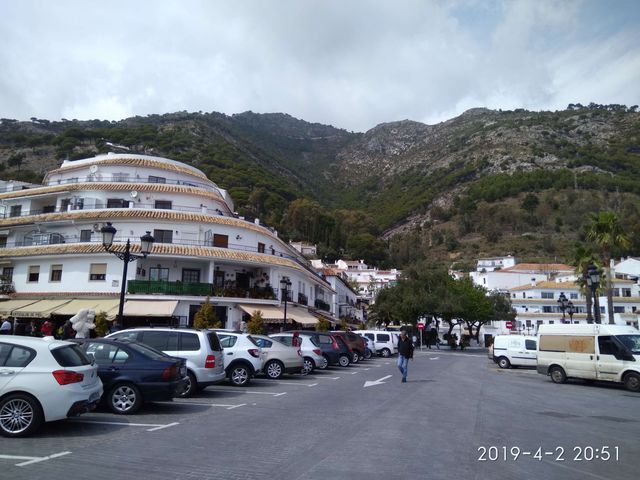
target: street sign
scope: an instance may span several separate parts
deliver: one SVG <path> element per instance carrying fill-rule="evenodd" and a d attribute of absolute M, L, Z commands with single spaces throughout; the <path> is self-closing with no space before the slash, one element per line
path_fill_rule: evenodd
<path fill-rule="evenodd" d="M 417 327 L 419 330 L 423 330 L 425 328 L 425 324 L 423 323 L 419 323 L 418 322 Z"/>
<path fill-rule="evenodd" d="M 509 329 L 513 329 L 513 322 L 511 321 L 506 321 L 505 324 L 506 328 Z"/>

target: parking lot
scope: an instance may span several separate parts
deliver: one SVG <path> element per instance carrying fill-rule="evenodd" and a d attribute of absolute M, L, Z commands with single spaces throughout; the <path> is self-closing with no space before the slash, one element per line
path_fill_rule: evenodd
<path fill-rule="evenodd" d="M 214 386 L 191 398 L 146 405 L 136 415 L 118 416 L 103 409 L 68 421 L 47 424 L 34 437 L 1 440 L 0 469 L 11 479 L 110 478 L 337 478 L 588 478 L 635 479 L 640 465 L 640 448 L 637 441 L 639 396 L 614 386 L 584 384 L 579 381 L 557 386 L 531 369 L 499 370 L 482 352 L 453 352 L 444 350 L 419 352 L 409 368 L 409 382 L 401 385 L 394 359 L 378 358 L 345 368 L 333 368 L 306 376 L 290 375 L 276 381 L 258 377 L 246 389 L 225 384 Z M 574 447 L 617 447 L 618 459 L 574 460 Z M 548 454 L 539 459 L 523 454 L 540 448 L 556 452 L 559 447 L 565 450 L 563 462 Z M 508 447 L 506 459 L 482 459 L 482 449 Z M 521 454 L 514 461 L 510 448 L 519 447 Z"/>

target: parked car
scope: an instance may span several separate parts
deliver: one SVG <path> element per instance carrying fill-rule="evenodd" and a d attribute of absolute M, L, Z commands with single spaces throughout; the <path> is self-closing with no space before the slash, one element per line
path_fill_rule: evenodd
<path fill-rule="evenodd" d="M 623 383 L 628 390 L 640 393 L 640 333 L 633 326 L 590 324 L 558 324 L 556 325 L 539 325 L 538 334 L 537 372 L 549 376 L 554 383 L 564 383 L 569 378 L 579 378 L 589 381 L 598 380 Z"/>
<path fill-rule="evenodd" d="M 365 352 L 364 357 L 365 359 L 369 359 L 374 355 L 376 355 L 376 348 L 374 340 L 371 339 L 367 337 L 362 334 L 359 334 L 363 339 L 365 342 Z"/>
<path fill-rule="evenodd" d="M 98 367 L 98 374 L 104 386 L 103 402 L 116 414 L 132 414 L 138 411 L 144 402 L 159 401 L 170 401 L 184 390 L 187 376 L 186 360 L 167 355 L 146 345 L 130 340 L 100 339 L 74 339 L 89 357 L 94 359 Z"/>
<path fill-rule="evenodd" d="M 153 327 L 141 327 L 123 330 L 107 335 L 106 338 L 121 340 L 133 340 L 147 345 L 168 355 L 185 359 L 187 368 L 187 380 L 184 390 L 179 396 L 188 397 L 192 395 L 198 390 L 223 381 L 226 377 L 224 366 L 223 350 L 218 337 L 214 331 L 185 328 Z"/>
<path fill-rule="evenodd" d="M 76 416 L 94 409 L 103 394 L 103 386 L 98 374 L 98 369 L 77 344 L 56 340 L 52 337 L 42 338 L 4 335 L 0 337 L 0 434 L 6 437 L 19 437 L 28 435 L 34 432 L 44 423 Z"/>
<path fill-rule="evenodd" d="M 501 368 L 506 369 L 511 367 L 524 366 L 536 367 L 537 347 L 537 339 L 535 336 L 515 335 L 497 335 L 489 348 L 491 353 L 491 358 Z"/>
<path fill-rule="evenodd" d="M 360 334 L 374 341 L 376 346 L 377 354 L 383 357 L 388 357 L 397 353 L 397 337 L 395 333 L 396 332 L 371 330 L 359 330 L 355 332 Z"/>
<path fill-rule="evenodd" d="M 261 372 L 263 368 L 262 353 L 260 348 L 252 336 L 241 332 L 219 329 L 215 329 L 220 341 L 220 343 L 224 350 L 226 375 L 234 386 L 245 386 L 249 384 L 252 377 Z"/>
<path fill-rule="evenodd" d="M 316 337 L 311 335 L 298 334 L 298 338 L 300 343 L 300 349 L 303 359 L 305 373 L 312 373 L 315 368 L 323 369 L 326 368 L 328 363 L 326 358 L 322 355 L 322 351 L 318 345 Z M 294 335 L 294 333 L 284 332 L 270 335 L 268 336 L 288 346 L 292 346 Z"/>
<path fill-rule="evenodd" d="M 281 378 L 284 373 L 303 373 L 304 369 L 304 363 L 301 351 L 299 346 L 289 346 L 270 337 L 261 335 L 252 335 L 252 337 L 261 349 L 261 353 L 263 362 L 263 371 L 266 376 L 272 379 L 276 379 Z"/>
<path fill-rule="evenodd" d="M 352 351 L 352 362 L 357 363 L 362 359 L 364 359 L 365 348 L 365 344 L 362 338 L 358 335 L 352 332 L 342 331 L 332 331 L 331 334 L 338 336 L 349 346 Z"/>
<path fill-rule="evenodd" d="M 318 332 L 312 331 L 298 330 L 299 335 L 308 336 L 312 337 L 322 352 L 323 357 L 327 360 L 327 365 L 339 365 L 346 368 L 351 362 L 352 356 L 352 352 L 347 345 L 342 339 L 327 332 Z M 285 333 L 293 333 L 297 331 L 282 332 Z"/>

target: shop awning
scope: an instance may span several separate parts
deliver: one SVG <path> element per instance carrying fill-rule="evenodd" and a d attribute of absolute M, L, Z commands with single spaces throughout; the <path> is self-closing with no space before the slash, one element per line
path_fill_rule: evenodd
<path fill-rule="evenodd" d="M 119 305 L 119 299 L 74 299 L 68 303 L 53 311 L 52 314 L 59 315 L 74 315 L 83 309 L 87 309 L 94 310 L 96 314 L 100 312 L 104 312 L 108 314 L 112 310 L 117 309 Z"/>
<path fill-rule="evenodd" d="M 178 304 L 177 300 L 173 301 L 129 300 L 125 302 L 123 314 L 125 316 L 165 317 L 171 317 L 174 313 Z"/>
<path fill-rule="evenodd" d="M 16 317 L 45 318 L 48 318 L 53 311 L 70 302 L 70 299 L 60 299 L 56 300 L 41 300 L 13 311 L 12 315 Z"/>
<path fill-rule="evenodd" d="M 13 310 L 17 310 L 32 304 L 33 304 L 39 301 L 36 299 L 32 299 L 28 300 L 9 300 L 0 302 L 0 315 L 7 316 L 11 315 Z"/>
<path fill-rule="evenodd" d="M 269 323 L 283 322 L 284 318 L 284 310 L 276 306 L 268 305 L 238 305 L 242 310 L 251 316 L 253 316 L 256 311 L 261 311 L 263 320 L 267 321 Z"/>
<path fill-rule="evenodd" d="M 304 326 L 313 326 L 317 325 L 319 321 L 317 317 L 313 315 L 307 310 L 303 308 L 298 307 L 294 307 L 287 310 L 287 319 L 291 319 L 299 323 Z"/>

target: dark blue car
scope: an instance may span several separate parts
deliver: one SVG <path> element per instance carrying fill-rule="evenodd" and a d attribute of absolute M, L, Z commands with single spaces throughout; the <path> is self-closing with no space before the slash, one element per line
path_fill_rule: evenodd
<path fill-rule="evenodd" d="M 102 400 L 115 414 L 131 414 L 137 411 L 144 401 L 170 401 L 185 388 L 186 364 L 185 359 L 175 358 L 135 341 L 100 339 L 75 339 L 89 357 L 94 359 L 98 367 L 98 374 L 103 383 L 104 389 Z"/>

